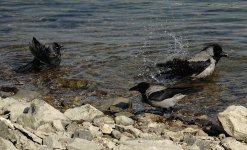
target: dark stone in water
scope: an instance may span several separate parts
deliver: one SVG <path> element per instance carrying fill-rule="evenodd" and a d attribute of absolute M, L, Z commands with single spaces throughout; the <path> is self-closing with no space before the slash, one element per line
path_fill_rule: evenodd
<path fill-rule="evenodd" d="M 87 80 L 71 79 L 59 78 L 61 79 L 57 79 L 56 82 L 59 85 L 65 88 L 78 89 L 82 88 L 86 88 L 86 89 L 93 86 L 96 86 L 96 82 Z"/>
<path fill-rule="evenodd" d="M 15 95 L 18 91 L 19 90 L 15 87 L 0 87 L 0 97 L 5 98 Z"/>

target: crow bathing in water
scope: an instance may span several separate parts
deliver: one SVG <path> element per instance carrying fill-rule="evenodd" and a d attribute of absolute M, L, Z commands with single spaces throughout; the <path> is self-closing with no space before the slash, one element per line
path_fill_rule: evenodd
<path fill-rule="evenodd" d="M 222 47 L 218 44 L 211 44 L 206 47 L 199 53 L 187 60 L 177 59 L 177 58 L 167 62 L 163 63 L 158 63 L 156 66 L 160 68 L 161 72 L 161 74 L 169 75 L 173 77 L 190 77 L 194 79 L 204 78 L 210 75 L 214 72 L 216 64 L 217 64 L 221 57 L 225 57 L 229 56 L 224 52 L 223 53 Z"/>
<path fill-rule="evenodd" d="M 60 51 L 62 47 L 62 46 L 55 42 L 54 42 L 51 44 L 53 45 L 48 47 L 42 44 L 34 37 L 33 36 L 32 44 L 30 44 L 29 48 L 34 57 L 34 59 L 29 63 L 23 66 L 19 67 L 16 71 L 17 72 L 29 72 L 35 70 L 39 70 L 46 67 L 47 68 L 51 68 L 59 66 L 61 61 L 61 55 Z"/>

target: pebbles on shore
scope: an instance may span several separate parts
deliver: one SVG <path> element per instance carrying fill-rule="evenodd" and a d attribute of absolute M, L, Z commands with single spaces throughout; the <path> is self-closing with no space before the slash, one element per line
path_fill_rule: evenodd
<path fill-rule="evenodd" d="M 22 95 L 20 99 L 16 95 L 5 98 L 0 98 L 0 149 L 12 150 L 17 149 L 51 149 L 78 150 L 82 149 L 93 150 L 102 149 L 125 150 L 161 150 L 165 149 L 174 150 L 184 149 L 188 150 L 195 149 L 213 149 L 217 150 L 230 149 L 247 149 L 246 141 L 247 137 L 246 129 L 246 123 L 247 109 L 241 106 L 231 106 L 218 115 L 219 119 L 226 133 L 233 137 L 227 137 L 223 134 L 216 136 L 210 136 L 197 126 L 187 125 L 178 120 L 174 120 L 170 123 L 164 122 L 165 117 L 152 114 L 142 114 L 135 116 L 129 113 L 119 113 L 116 117 L 107 115 L 92 106 L 88 104 L 78 107 L 69 109 L 62 113 L 44 101 L 39 98 L 37 93 L 29 93 L 26 98 Z"/>

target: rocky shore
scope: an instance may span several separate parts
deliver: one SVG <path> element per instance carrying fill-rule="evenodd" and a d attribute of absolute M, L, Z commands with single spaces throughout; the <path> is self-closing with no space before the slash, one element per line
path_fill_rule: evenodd
<path fill-rule="evenodd" d="M 130 112 L 119 112 L 112 114 L 104 113 L 88 104 L 83 105 L 79 107 L 68 109 L 63 113 L 59 111 L 41 99 L 38 93 L 30 91 L 23 91 L 19 90 L 15 95 L 10 95 L 0 99 L 0 150 L 13 150 L 17 149 L 24 150 L 50 150 L 54 149 L 69 150 L 99 150 L 103 149 L 124 150 L 184 150 L 202 150 L 206 149 L 219 150 L 247 150 L 247 117 L 247 109 L 242 106 L 230 106 L 224 111 L 218 114 L 218 118 L 221 124 L 222 132 L 211 136 L 198 125 L 188 125 L 178 119 L 168 119 L 163 116 L 147 113 L 142 113 L 138 115 L 131 114 Z"/>

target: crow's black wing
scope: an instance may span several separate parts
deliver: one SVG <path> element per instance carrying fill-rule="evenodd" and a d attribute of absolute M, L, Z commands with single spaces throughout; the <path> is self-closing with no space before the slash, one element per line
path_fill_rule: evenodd
<path fill-rule="evenodd" d="M 197 74 L 201 72 L 205 69 L 210 65 L 210 60 L 204 61 L 200 61 L 194 62 L 196 61 L 191 61 L 179 59 L 174 59 L 170 61 L 168 61 L 165 63 L 160 63 L 155 66 L 159 67 L 166 75 L 166 73 L 179 76 L 189 76 L 193 74 Z"/>
<path fill-rule="evenodd" d="M 47 47 L 39 42 L 34 36 L 32 42 L 32 43 L 29 47 L 31 52 L 35 58 L 36 59 L 45 64 L 45 62 L 46 64 L 48 59 L 47 52 L 48 50 L 49 52 L 49 47 Z"/>
<path fill-rule="evenodd" d="M 176 87 L 178 88 L 169 88 L 159 91 L 153 93 L 149 95 L 148 99 L 155 101 L 161 101 L 165 99 L 172 98 L 174 95 L 179 94 L 187 94 L 199 92 L 202 90 L 202 87 L 180 87 L 182 88 Z"/>

